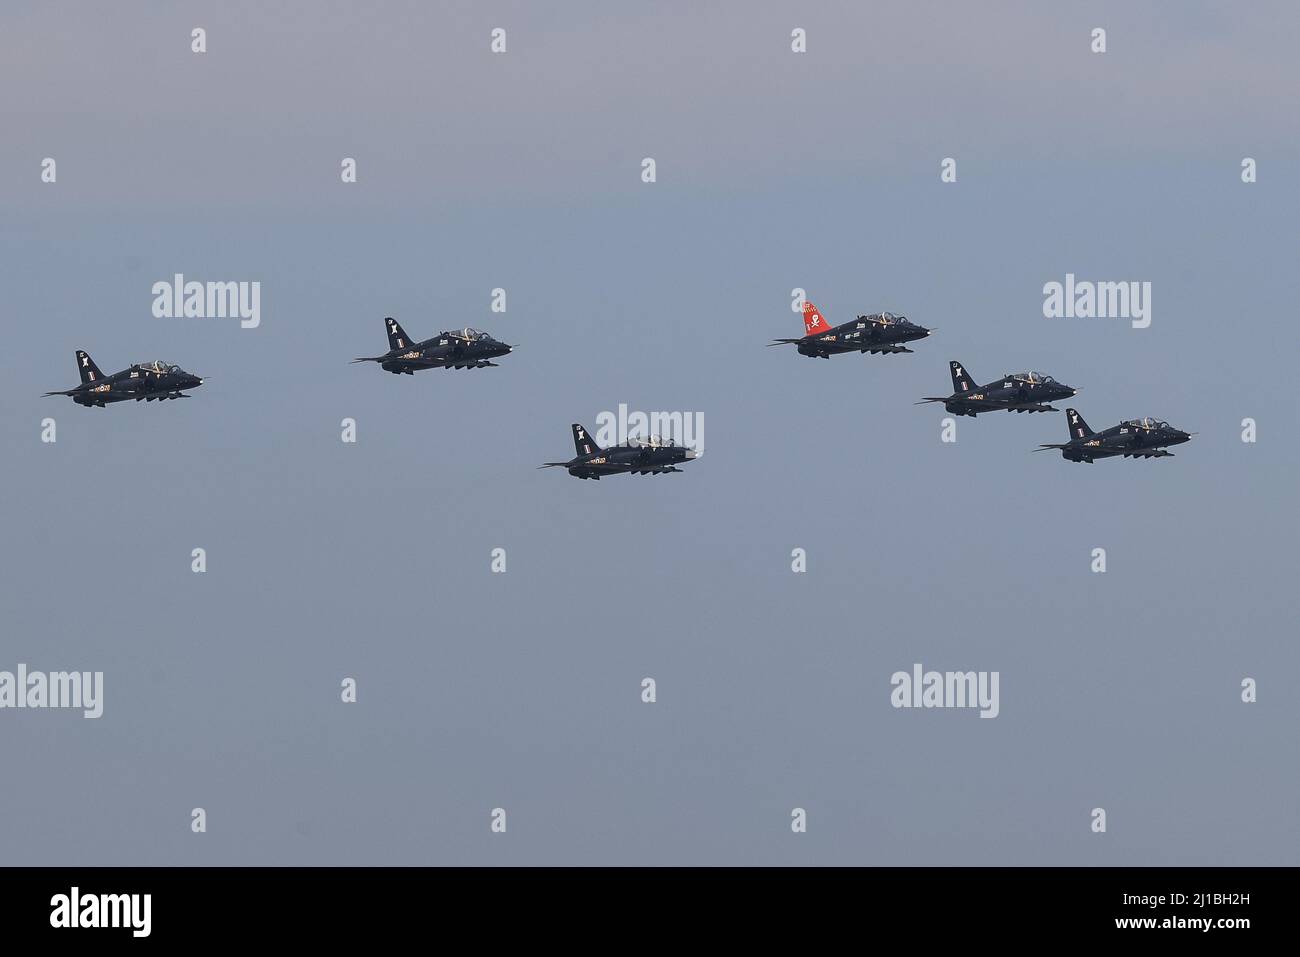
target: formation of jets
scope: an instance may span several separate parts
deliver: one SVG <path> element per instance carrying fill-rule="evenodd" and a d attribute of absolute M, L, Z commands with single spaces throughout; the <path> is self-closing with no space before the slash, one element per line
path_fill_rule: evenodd
<path fill-rule="evenodd" d="M 832 328 L 811 300 L 802 304 L 805 336 L 776 339 L 770 345 L 794 344 L 801 355 L 816 358 L 854 352 L 866 354 L 912 353 L 904 344 L 928 337 L 934 331 L 887 312 L 865 315 Z M 950 361 L 952 395 L 923 397 L 917 404 L 941 403 L 950 414 L 974 417 L 987 412 L 1056 412 L 1051 402 L 1075 396 L 1080 391 L 1039 372 L 1009 373 L 981 386 L 959 361 Z M 491 360 L 510 354 L 514 347 L 472 328 L 444 332 L 423 341 L 413 341 L 392 316 L 384 319 L 390 349 L 381 356 L 355 358 L 354 362 L 377 362 L 384 371 L 399 375 L 432 368 L 466 369 L 498 366 Z M 85 351 L 75 352 L 82 383 L 70 390 L 44 393 L 71 397 L 77 405 L 102 408 L 113 402 L 166 400 L 189 397 L 184 390 L 196 388 L 205 381 L 176 365 L 159 361 L 134 364 L 119 372 L 105 376 Z M 1192 435 L 1151 417 L 1129 420 L 1099 432 L 1093 432 L 1075 409 L 1066 409 L 1071 439 L 1065 443 L 1040 445 L 1036 451 L 1059 450 L 1067 461 L 1090 463 L 1108 457 L 1156 458 L 1173 456 L 1166 447 L 1187 442 Z M 680 465 L 698 457 L 694 450 L 654 437 L 633 439 L 602 450 L 579 423 L 571 425 L 576 455 L 568 461 L 544 463 L 540 468 L 561 467 L 580 479 L 597 479 L 612 474 L 659 474 L 681 472 Z"/>
<path fill-rule="evenodd" d="M 953 389 L 952 395 L 923 397 L 917 404 L 942 403 L 949 414 L 974 417 L 992 411 L 1023 413 L 1060 411 L 1050 403 L 1075 396 L 1080 391 L 1039 372 L 1010 373 L 982 385 L 977 383 L 962 363 L 954 360 L 949 363 Z M 855 320 L 831 328 L 818 308 L 806 299 L 801 307 L 806 331 L 804 337 L 775 339 L 770 345 L 794 344 L 801 355 L 818 358 L 850 352 L 890 353 L 913 352 L 902 344 L 930 336 L 933 331 L 887 313 L 860 316 Z M 1127 421 L 1097 434 L 1090 431 L 1076 410 L 1068 409 L 1071 442 L 1040 446 L 1040 450 L 1059 449 L 1067 461 L 1092 463 L 1097 458 L 1116 456 L 1150 458 L 1173 456 L 1165 447 L 1188 441 L 1191 434 L 1172 427 L 1168 423 L 1148 418 Z"/>

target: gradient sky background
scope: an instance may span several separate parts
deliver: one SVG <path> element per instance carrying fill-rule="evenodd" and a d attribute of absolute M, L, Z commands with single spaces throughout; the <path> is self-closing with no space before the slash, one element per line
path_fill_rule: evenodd
<path fill-rule="evenodd" d="M 0 18 L 0 277 L 3 281 L 0 669 L 105 671 L 105 713 L 0 711 L 0 864 L 1300 864 L 1295 558 L 1298 11 L 1294 4 L 660 4 L 386 4 L 381 11 L 301 3 L 7 4 Z M 1066 438 L 1063 415 L 962 418 L 954 446 L 939 442 L 941 409 L 912 402 L 949 391 L 949 358 L 982 380 L 1032 367 L 1083 389 L 1074 403 L 1095 429 L 1147 413 L 1200 433 L 1171 460 L 1075 465 L 1030 449 Z M 702 412 L 707 454 L 680 475 L 584 483 L 534 466 L 572 454 L 568 427 L 619 405 Z M 911 355 L 807 360 L 765 342 L 802 333 L 791 289 L 804 287 L 833 323 L 887 308 L 939 330 Z M 471 323 L 522 346 L 497 369 L 396 378 L 347 360 L 384 351 L 383 315 L 420 337 Z M 74 349 L 86 348 L 106 372 L 157 356 L 211 378 L 190 401 L 88 410 L 40 393 L 76 384 Z M 1001 672 L 1001 715 L 892 709 L 888 678 L 912 666 Z M 263 321 L 153 319 L 150 286 L 178 271 L 195 280 L 260 280 Z M 1043 319 L 1041 287 L 1065 276 L 1153 283 L 1153 322 Z M 339 183 L 341 157 L 358 159 L 359 184 Z M 359 703 L 338 701 L 343 676 L 358 678 Z M 1259 161 L 1259 183 L 1240 183 L 1241 157 Z M 508 834 L 489 833 L 490 809 L 508 810 Z M 1242 677 L 1259 680 L 1259 703 L 1240 703 Z M 808 574 L 790 573 L 791 548 L 808 549 Z M 808 809 L 809 833 L 790 833 L 792 807 Z M 208 29 L 208 54 L 190 53 L 192 27 Z M 342 417 L 358 420 L 358 444 L 339 442 Z M 1108 29 L 1108 53 L 1089 52 L 1092 27 Z M 487 51 L 495 26 L 508 30 L 508 54 Z M 208 573 L 190 573 L 191 548 L 207 548 Z M 939 183 L 944 156 L 958 159 L 958 183 Z M 808 54 L 789 52 L 793 27 L 808 30 Z M 40 443 L 42 417 L 57 418 L 58 443 Z M 488 571 L 495 546 L 508 548 L 508 573 Z M 1108 549 L 1108 573 L 1089 572 L 1094 546 Z M 39 181 L 44 156 L 58 160 L 58 184 Z M 488 311 L 495 286 L 508 289 L 508 313 Z M 644 676 L 658 680 L 658 704 L 639 701 Z M 657 158 L 658 183 L 640 182 L 643 156 Z M 1095 806 L 1107 808 L 1108 833 L 1089 832 Z M 207 809 L 208 833 L 190 833 L 194 806 Z M 1259 442 L 1239 441 L 1245 416 L 1258 420 Z"/>

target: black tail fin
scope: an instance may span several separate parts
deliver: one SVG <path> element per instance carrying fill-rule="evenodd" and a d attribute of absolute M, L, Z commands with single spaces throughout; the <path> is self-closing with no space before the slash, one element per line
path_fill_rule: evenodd
<path fill-rule="evenodd" d="M 584 456 L 601 450 L 582 425 L 575 423 L 571 425 L 576 452 L 578 456 Z"/>
<path fill-rule="evenodd" d="M 954 393 L 961 393 L 969 391 L 974 387 L 975 383 L 969 374 L 959 361 L 950 361 L 950 368 L 953 385 Z"/>
<path fill-rule="evenodd" d="M 413 342 L 394 318 L 388 316 L 385 320 L 390 350 L 405 350 L 411 348 Z"/>
<path fill-rule="evenodd" d="M 1093 432 L 1075 409 L 1069 407 L 1066 411 L 1066 416 L 1070 435 L 1072 439 L 1085 437 L 1093 434 Z"/>
<path fill-rule="evenodd" d="M 103 379 L 103 375 L 86 351 L 78 350 L 76 354 L 81 381 L 84 384 L 97 382 Z"/>

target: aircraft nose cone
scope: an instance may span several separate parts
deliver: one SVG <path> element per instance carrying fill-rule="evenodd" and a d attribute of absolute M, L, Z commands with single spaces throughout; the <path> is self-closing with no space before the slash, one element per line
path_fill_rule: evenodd
<path fill-rule="evenodd" d="M 698 458 L 700 453 L 692 449 L 686 449 L 685 452 L 685 456 L 687 460 L 692 460 Z"/>

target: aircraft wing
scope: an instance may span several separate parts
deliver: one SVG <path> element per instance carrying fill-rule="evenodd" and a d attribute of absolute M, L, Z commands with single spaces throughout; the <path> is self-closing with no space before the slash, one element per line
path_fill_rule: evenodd
<path fill-rule="evenodd" d="M 1012 410 L 1034 412 L 1040 411 L 1044 412 L 1053 411 L 1060 411 L 1047 404 L 1037 403 L 1012 403 L 999 406 L 1011 411 Z"/>
<path fill-rule="evenodd" d="M 862 351 L 873 353 L 912 353 L 912 350 L 900 345 L 892 344 L 875 344 L 862 347 Z"/>
<path fill-rule="evenodd" d="M 932 401 L 948 403 L 985 410 L 1011 409 L 1024 404 L 1008 403 L 985 399 L 968 398 L 961 394 L 947 397 L 927 397 L 922 401 Z"/>

